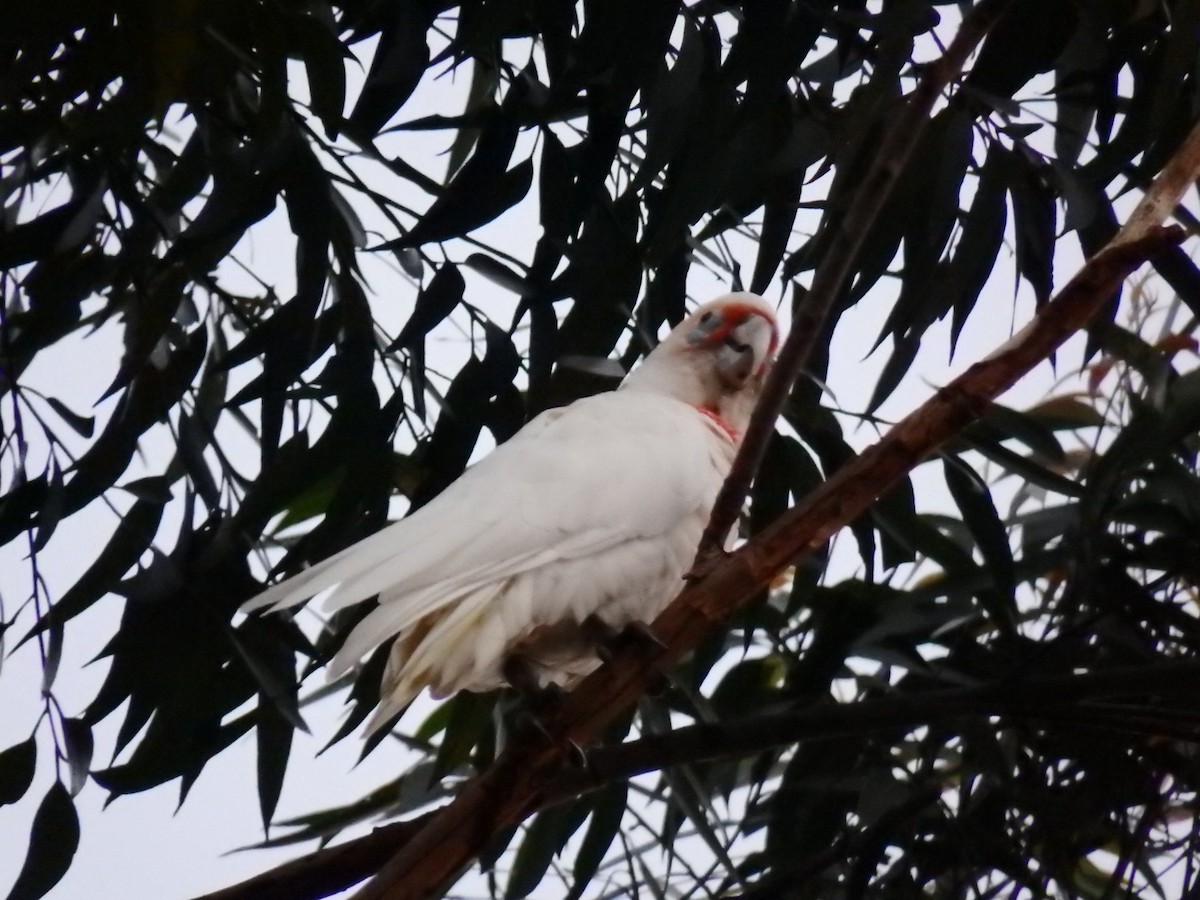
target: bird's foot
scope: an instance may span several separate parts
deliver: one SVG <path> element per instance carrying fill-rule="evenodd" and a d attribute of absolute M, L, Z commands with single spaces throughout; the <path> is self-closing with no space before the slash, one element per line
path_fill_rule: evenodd
<path fill-rule="evenodd" d="M 524 697 L 529 708 L 539 711 L 545 711 L 557 708 L 566 694 L 561 685 L 553 682 L 542 684 L 538 668 L 527 658 L 519 654 L 512 654 L 503 662 L 502 673 L 508 684 Z"/>
<path fill-rule="evenodd" d="M 626 647 L 652 649 L 656 651 L 665 649 L 666 645 L 645 622 L 631 621 L 619 630 L 595 615 L 590 615 L 580 624 L 585 637 L 594 644 L 597 656 L 604 662 L 608 662 L 622 649 Z"/>
<path fill-rule="evenodd" d="M 619 651 L 627 647 L 648 652 L 655 652 L 665 649 L 666 645 L 646 622 L 632 621 L 619 630 L 592 614 L 580 624 L 583 632 L 594 645 L 596 655 L 605 663 L 610 662 Z M 646 691 L 654 696 L 661 695 L 671 686 L 665 674 L 655 671 Z"/>
<path fill-rule="evenodd" d="M 586 770 L 591 767 L 591 763 L 586 751 L 583 747 L 573 740 L 567 738 L 564 742 L 567 762 L 573 767 L 582 770 Z"/>
<path fill-rule="evenodd" d="M 580 629 L 585 640 L 594 645 L 597 654 L 604 662 L 608 662 L 613 656 L 610 645 L 619 637 L 619 630 L 605 621 L 595 614 L 590 614 L 580 624 Z"/>
<path fill-rule="evenodd" d="M 649 624 L 639 621 L 634 621 L 625 626 L 622 632 L 622 638 L 655 648 L 657 650 L 665 650 L 667 645 L 654 631 Z"/>
<path fill-rule="evenodd" d="M 548 711 L 558 709 L 562 704 L 567 694 L 562 685 L 551 682 L 540 686 L 531 691 L 526 692 L 525 696 L 529 707 L 537 711 Z"/>
<path fill-rule="evenodd" d="M 514 721 L 515 727 L 529 735 L 535 735 L 563 753 L 566 762 L 574 768 L 585 769 L 589 767 L 589 761 L 586 751 L 576 742 L 568 738 L 562 738 L 555 735 L 548 729 L 540 717 L 533 711 L 527 709 L 518 713 Z"/>
<path fill-rule="evenodd" d="M 570 765 L 580 768 L 587 768 L 587 757 L 585 751 L 574 740 L 557 738 L 546 726 L 542 718 L 553 714 L 561 705 L 566 695 L 565 689 L 555 682 L 541 684 L 536 667 L 526 658 L 518 654 L 513 654 L 505 661 L 502 671 L 506 680 L 520 694 L 523 707 L 517 711 L 514 720 L 516 728 L 530 734 L 535 734 L 563 752 Z"/>

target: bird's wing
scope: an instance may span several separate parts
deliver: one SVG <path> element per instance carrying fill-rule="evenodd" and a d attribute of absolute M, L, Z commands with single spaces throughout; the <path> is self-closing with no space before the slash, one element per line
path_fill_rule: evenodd
<path fill-rule="evenodd" d="M 490 584 L 557 560 L 579 558 L 630 539 L 663 533 L 714 491 L 714 436 L 701 415 L 683 403 L 664 397 L 623 392 L 599 395 L 544 414 L 465 473 L 429 504 L 402 520 L 264 592 L 243 609 L 282 609 L 334 587 L 326 605 L 334 610 L 383 593 L 372 628 L 355 630 L 374 637 L 369 646 L 344 648 L 349 660 L 434 611 Z"/>
<path fill-rule="evenodd" d="M 242 606 L 244 612 L 267 608 L 276 611 L 294 606 L 333 587 L 340 589 L 326 599 L 330 608 L 337 609 L 357 602 L 401 583 L 415 591 L 446 576 L 439 566 L 474 538 L 491 528 L 501 507 L 491 501 L 506 489 L 505 448 L 536 439 L 564 410 L 551 410 L 532 421 L 508 442 L 468 470 L 425 507 L 265 590 Z M 459 540 L 452 545 L 446 543 L 456 535 Z"/>

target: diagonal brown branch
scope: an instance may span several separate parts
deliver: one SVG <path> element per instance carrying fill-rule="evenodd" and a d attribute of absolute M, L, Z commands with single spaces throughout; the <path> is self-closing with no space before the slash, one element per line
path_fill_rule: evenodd
<path fill-rule="evenodd" d="M 500 828 L 522 820 L 542 805 L 564 761 L 568 740 L 584 745 L 643 692 L 656 671 L 673 665 L 698 641 L 722 625 L 774 575 L 870 507 L 875 499 L 962 427 L 977 418 L 987 405 L 1086 323 L 1132 271 L 1158 251 L 1183 241 L 1183 229 L 1150 227 L 1143 234 L 1108 247 L 1095 256 L 1016 338 L 957 378 L 777 522 L 733 554 L 718 560 L 702 578 L 690 584 L 652 626 L 666 646 L 661 649 L 630 649 L 584 680 L 543 723 L 557 743 L 536 732 L 518 736 L 489 771 L 465 785 L 461 794 L 405 845 L 357 896 L 361 900 L 433 897 L 456 876 Z"/>
<path fill-rule="evenodd" d="M 278 869 L 204 900 L 318 897 L 312 887 L 338 889 L 367 876 L 388 854 L 395 854 L 360 898 L 428 897 L 466 866 L 493 832 L 562 797 L 565 770 L 562 764 L 567 740 L 587 741 L 640 694 L 657 669 L 671 665 L 707 633 L 722 624 L 781 568 L 864 511 L 878 496 L 1091 318 L 1126 276 L 1158 251 L 1181 242 L 1183 231 L 1158 225 L 1200 172 L 1200 126 L 1196 127 L 1173 157 L 1115 241 L 1091 259 L 1023 332 L 947 386 L 795 509 L 735 553 L 718 561 L 707 576 L 690 584 L 653 625 L 669 646 L 657 654 L 630 649 L 584 681 L 546 725 L 563 743 L 556 745 L 535 734 L 520 735 L 489 771 L 467 785 L 456 801 L 437 811 Z M 671 763 L 659 753 L 655 766 Z M 623 772 L 633 774 L 630 759 Z"/>
<path fill-rule="evenodd" d="M 518 736 L 489 770 L 465 785 L 460 795 L 404 846 L 357 896 L 357 900 L 394 900 L 433 897 L 459 875 L 499 829 L 520 821 L 540 807 L 565 760 L 568 743 L 585 744 L 643 692 L 656 670 L 673 665 L 702 638 L 718 628 L 778 572 L 869 508 L 878 496 L 965 425 L 977 418 L 991 401 L 1049 355 L 1094 315 L 1131 272 L 1158 252 L 1184 240 L 1182 228 L 1157 226 L 1181 196 L 1180 172 L 1195 174 L 1200 135 L 1198 126 L 1134 215 L 1137 225 L 1094 256 L 1020 334 L 952 382 L 770 528 L 729 556 L 716 558 L 701 577 L 690 584 L 652 626 L 667 645 L 661 649 L 629 649 L 583 681 L 543 723 L 554 741 L 536 732 Z M 1138 217 L 1150 205 L 1154 212 Z"/>
<path fill-rule="evenodd" d="M 641 694 L 657 670 L 673 665 L 702 638 L 720 626 L 778 572 L 870 507 L 877 497 L 965 425 L 977 418 L 987 405 L 1085 324 L 1133 270 L 1160 250 L 1183 241 L 1183 229 L 1155 227 L 1098 253 L 1017 337 L 953 381 L 858 458 L 841 469 L 806 500 L 736 552 L 718 560 L 702 578 L 691 583 L 651 627 L 667 645 L 661 649 L 630 649 L 584 680 L 543 723 L 558 744 L 535 732 L 519 736 L 488 771 L 464 786 L 462 793 L 401 849 L 357 896 L 359 900 L 396 900 L 434 896 L 464 869 L 497 830 L 521 820 L 540 807 L 564 762 L 567 740 L 584 745 Z"/>
<path fill-rule="evenodd" d="M 767 379 L 730 474 L 718 496 L 698 551 L 696 565 L 698 570 L 721 551 L 725 539 L 737 521 L 754 476 L 760 466 L 777 419 L 796 380 L 808 360 L 830 312 L 841 295 L 863 243 L 926 126 L 934 105 L 948 85 L 959 76 L 972 52 L 1011 0 L 983 0 L 969 12 L 942 58 L 926 67 L 918 84 L 907 99 L 906 105 L 887 135 L 845 214 L 837 217 L 831 226 L 835 231 L 828 250 L 816 270 L 812 287 L 798 308 L 788 336 Z"/>
<path fill-rule="evenodd" d="M 410 819 L 381 826 L 364 836 L 313 852 L 264 872 L 244 881 L 198 897 L 193 900 L 319 900 L 350 888 L 377 872 L 397 850 L 434 817 L 437 809 Z"/>

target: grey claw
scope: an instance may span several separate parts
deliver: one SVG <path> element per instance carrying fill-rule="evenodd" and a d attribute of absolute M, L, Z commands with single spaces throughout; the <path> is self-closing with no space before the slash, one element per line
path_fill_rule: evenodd
<path fill-rule="evenodd" d="M 570 764 L 579 769 L 587 769 L 589 766 L 589 760 L 586 751 L 579 744 L 569 738 L 566 742 L 567 757 Z"/>
<path fill-rule="evenodd" d="M 629 623 L 624 630 L 632 637 L 640 641 L 653 646 L 661 650 L 666 649 L 667 645 L 653 630 L 648 623 L 637 621 Z"/>

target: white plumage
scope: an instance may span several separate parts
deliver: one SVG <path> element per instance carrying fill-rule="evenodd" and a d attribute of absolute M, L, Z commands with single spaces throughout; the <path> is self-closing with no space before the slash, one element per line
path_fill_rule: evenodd
<path fill-rule="evenodd" d="M 599 664 L 592 645 L 578 625 L 593 615 L 613 628 L 653 619 L 678 592 L 756 399 L 776 337 L 773 309 L 755 294 L 729 294 L 694 311 L 616 390 L 544 412 L 414 514 L 265 591 L 242 609 L 288 608 L 331 588 L 325 607 L 333 611 L 378 595 L 379 603 L 353 630 L 328 667 L 331 679 L 344 672 L 377 646 L 395 636 L 369 732 L 393 718 L 427 685 L 437 697 L 462 689 L 485 690 L 505 684 L 504 666 L 515 655 L 539 683 L 568 684 Z"/>

